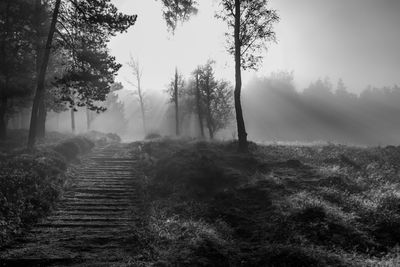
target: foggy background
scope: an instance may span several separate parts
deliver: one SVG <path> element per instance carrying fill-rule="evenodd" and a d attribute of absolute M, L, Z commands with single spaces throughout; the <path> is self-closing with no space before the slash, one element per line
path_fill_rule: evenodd
<path fill-rule="evenodd" d="M 270 5 L 277 10 L 282 20 L 276 25 L 277 43 L 270 44 L 262 65 L 258 72 L 250 71 L 243 72 L 243 108 L 249 139 L 257 141 L 296 141 L 303 142 L 326 141 L 350 144 L 375 145 L 397 144 L 400 140 L 400 88 L 400 33 L 398 29 L 400 22 L 400 2 L 396 0 L 353 0 L 349 1 L 289 0 L 271 0 Z M 125 141 L 142 139 L 145 134 L 142 129 L 139 103 L 130 82 L 134 81 L 131 70 L 126 64 L 131 56 L 139 61 L 143 69 L 142 87 L 144 91 L 148 131 L 165 135 L 173 135 L 174 126 L 172 106 L 165 91 L 177 67 L 187 81 L 194 68 L 210 59 L 215 60 L 215 76 L 234 83 L 233 59 L 225 50 L 225 24 L 213 17 L 219 1 L 201 1 L 198 14 L 188 22 L 179 26 L 174 34 L 168 31 L 162 16 L 161 5 L 159 1 L 125 0 L 114 0 L 115 5 L 123 12 L 138 15 L 137 23 L 126 34 L 115 37 L 109 45 L 118 62 L 124 64 L 117 78 L 124 88 L 111 94 L 104 105 L 109 109 L 103 114 L 91 114 L 91 130 L 119 133 Z M 49 113 L 47 125 L 47 130 L 71 131 L 69 110 L 60 114 Z M 77 133 L 87 130 L 87 114 L 84 108 L 75 113 Z M 186 136 L 197 136 L 195 118 L 187 118 L 184 127 Z M 222 139 L 229 139 L 236 136 L 234 121 L 216 136 Z M 27 127 L 28 119 L 21 116 L 10 121 L 10 128 Z"/>

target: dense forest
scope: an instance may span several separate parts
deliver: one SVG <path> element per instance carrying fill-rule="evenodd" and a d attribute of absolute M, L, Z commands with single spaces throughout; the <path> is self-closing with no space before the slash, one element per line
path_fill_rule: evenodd
<path fill-rule="evenodd" d="M 107 50 L 107 41 L 118 32 L 125 32 L 135 21 L 137 16 L 130 16 L 119 13 L 115 7 L 108 1 L 94 1 L 86 2 L 78 1 L 38 1 L 2 1 L 1 6 L 2 17 L 1 52 L 1 94 L 0 131 L 2 139 L 6 138 L 8 118 L 19 112 L 25 107 L 31 107 L 28 147 L 33 147 L 36 137 L 43 138 L 45 134 L 46 114 L 51 110 L 59 112 L 66 109 L 71 109 L 72 120 L 77 107 L 83 107 L 100 112 L 105 110 L 98 102 L 104 101 L 111 88 L 117 71 L 121 66 Z M 74 126 L 72 121 L 72 130 Z"/>
<path fill-rule="evenodd" d="M 133 78 L 128 82 L 136 88 L 133 98 L 138 100 L 130 103 L 120 100 L 118 92 L 125 87 L 120 83 L 114 83 L 117 72 L 121 67 L 107 49 L 107 42 L 118 32 L 126 31 L 136 21 L 136 16 L 121 15 L 108 1 L 100 5 L 96 2 L 85 3 L 73 2 L 61 3 L 59 10 L 49 1 L 15 1 L 9 3 L 5 1 L 2 7 L 4 20 L 2 24 L 2 75 L 0 120 L 2 140 L 7 136 L 7 128 L 18 129 L 30 129 L 30 144 L 37 137 L 44 138 L 46 125 L 52 130 L 61 131 L 83 132 L 92 129 L 105 131 L 102 125 L 112 121 L 121 122 L 112 129 L 123 137 L 129 137 L 130 130 L 137 139 L 150 133 L 163 135 L 178 135 L 213 138 L 220 131 L 220 138 L 227 139 L 233 136 L 244 136 L 241 120 L 237 113 L 240 100 L 234 95 L 242 91 L 235 87 L 240 81 L 233 83 L 216 78 L 212 58 L 193 70 L 191 77 L 183 77 L 179 72 L 179 66 L 164 92 L 170 99 L 171 105 L 161 103 L 164 108 L 160 108 L 160 96 L 147 95 L 141 80 L 142 70 L 138 61 L 132 58 L 129 62 Z M 314 81 L 306 88 L 295 88 L 293 73 L 279 72 L 249 81 L 244 85 L 244 107 L 251 138 L 260 141 L 298 141 L 302 142 L 323 141 L 362 145 L 394 144 L 398 141 L 397 110 L 398 86 L 379 88 L 370 86 L 357 95 L 352 93 L 340 79 L 335 85 L 327 79 Z M 170 28 L 174 29 L 178 20 L 186 20 L 196 10 L 190 1 L 176 7 L 165 2 L 164 15 Z M 254 53 L 247 54 L 248 49 L 259 50 L 261 44 L 248 43 L 240 61 L 247 64 L 241 69 L 256 68 L 262 58 Z M 269 26 L 259 40 L 273 40 L 274 36 L 271 26 L 278 19 L 276 14 L 265 11 Z M 255 6 L 245 12 L 247 17 L 256 12 L 264 12 Z M 54 37 L 46 32 L 55 18 Z M 262 27 L 263 21 L 254 21 L 252 27 Z M 230 46 L 229 51 L 235 51 L 234 42 L 228 39 Z M 229 12 L 231 7 L 228 0 L 223 7 Z M 49 62 L 39 60 L 48 53 Z M 41 70 L 45 72 L 45 81 L 41 81 Z M 221 19 L 230 20 L 229 14 L 225 14 Z M 243 39 L 249 29 L 243 29 Z M 141 120 L 142 127 L 138 127 L 137 119 Z M 235 118 L 241 127 L 234 125 Z M 35 10 L 25 14 L 24 10 Z"/>

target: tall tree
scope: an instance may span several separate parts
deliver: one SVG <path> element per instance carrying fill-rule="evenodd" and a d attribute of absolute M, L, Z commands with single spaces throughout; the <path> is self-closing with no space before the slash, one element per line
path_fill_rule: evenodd
<path fill-rule="evenodd" d="M 214 128 L 212 114 L 212 107 L 211 107 L 215 89 L 217 85 L 217 83 L 215 80 L 212 65 L 215 62 L 211 61 L 209 61 L 201 68 L 203 69 L 201 78 L 203 86 L 202 87 L 202 92 L 204 95 L 204 99 L 206 111 L 206 116 L 207 126 L 209 133 L 210 139 L 214 139 Z"/>
<path fill-rule="evenodd" d="M 76 131 L 75 116 L 75 112 L 77 111 L 75 107 L 71 107 L 70 109 L 71 119 L 71 130 L 74 135 Z"/>
<path fill-rule="evenodd" d="M 54 7 L 52 19 L 47 40 L 43 57 L 41 61 L 41 67 L 38 73 L 37 86 L 34 100 L 32 108 L 30 128 L 29 132 L 28 143 L 28 148 L 33 148 L 35 142 L 36 136 L 39 106 L 42 102 L 44 97 L 44 90 L 46 73 L 50 56 L 51 48 L 54 34 L 56 29 L 56 25 L 61 3 L 61 0 L 57 0 Z"/>
<path fill-rule="evenodd" d="M 91 113 L 95 114 L 97 122 L 107 121 L 107 129 L 111 129 L 115 133 L 122 133 L 126 131 L 128 123 L 128 121 L 125 117 L 125 108 L 118 95 L 118 91 L 123 89 L 122 83 L 116 83 L 111 86 L 111 92 L 107 96 L 107 98 L 104 104 L 108 111 L 104 113 Z M 97 127 L 102 126 L 97 123 Z"/>
<path fill-rule="evenodd" d="M 256 69 L 263 58 L 260 53 L 265 46 L 265 42 L 275 40 L 275 34 L 273 30 L 273 24 L 279 20 L 279 18 L 275 10 L 268 9 L 268 0 L 220 0 L 224 11 L 216 16 L 226 22 L 229 28 L 233 30 L 233 34 L 227 34 L 228 38 L 228 51 L 234 56 L 235 64 L 235 86 L 234 97 L 239 146 L 239 151 L 247 151 L 248 142 L 247 141 L 247 136 L 241 103 L 241 95 L 242 83 L 241 70 L 249 69 Z"/>
<path fill-rule="evenodd" d="M 201 67 L 201 74 L 200 78 L 201 92 L 202 102 L 204 107 L 207 125 L 208 130 L 210 139 L 213 139 L 216 132 L 221 129 L 226 127 L 231 121 L 232 117 L 233 105 L 233 92 L 230 85 L 226 81 L 220 80 L 215 79 L 213 67 L 214 61 L 209 60 L 205 65 Z"/>
<path fill-rule="evenodd" d="M 199 123 L 200 131 L 201 138 L 204 138 L 204 133 L 203 116 L 203 112 L 201 90 L 200 77 L 201 79 L 202 71 L 203 71 L 201 67 L 198 67 L 193 73 L 195 80 L 195 91 L 196 109 Z"/>
<path fill-rule="evenodd" d="M 227 82 L 223 80 L 217 81 L 217 83 L 211 96 L 210 103 L 210 137 L 213 138 L 216 132 L 227 127 L 230 124 L 234 117 L 233 112 L 233 89 L 231 85 Z"/>
<path fill-rule="evenodd" d="M 31 52 L 33 49 L 32 44 L 34 39 L 32 28 L 33 18 L 31 10 L 34 8 L 31 1 L 23 0 L 4 0 L 0 2 L 0 85 L 0 138 L 5 139 L 7 132 L 7 126 L 8 118 L 13 107 L 13 98 L 28 96 L 32 90 L 31 86 L 34 73 L 34 57 Z"/>
<path fill-rule="evenodd" d="M 63 53 L 62 47 L 56 44 L 53 50 L 53 54 L 49 61 L 49 65 L 45 80 L 45 92 L 42 100 L 39 106 L 38 114 L 37 131 L 37 138 L 44 138 L 46 131 L 46 122 L 48 110 L 49 111 L 61 112 L 66 110 L 66 106 L 62 99 L 62 94 L 61 89 L 56 86 L 55 82 L 58 77 L 62 76 L 65 71 L 65 61 L 67 60 Z"/>
<path fill-rule="evenodd" d="M 175 75 L 173 87 L 173 95 L 175 107 L 175 115 L 176 135 L 178 136 L 180 135 L 179 118 L 179 80 L 180 76 L 178 75 L 178 71 L 176 67 L 175 71 Z"/>
<path fill-rule="evenodd" d="M 142 81 L 143 67 L 142 69 L 138 60 L 136 60 L 131 56 L 129 63 L 128 61 L 128 65 L 131 69 L 133 75 L 136 80 L 136 82 L 129 82 L 130 84 L 136 88 L 135 94 L 137 95 L 142 117 L 143 130 L 145 135 L 147 134 L 146 124 L 145 103 L 144 97 L 144 93 L 141 82 Z"/>
<path fill-rule="evenodd" d="M 175 128 L 176 136 L 180 135 L 179 114 L 179 98 L 182 94 L 184 87 L 184 81 L 182 75 L 179 73 L 177 68 L 176 67 L 174 77 L 170 83 L 167 89 L 167 92 L 170 96 L 170 100 L 173 104 L 174 102 L 175 112 Z"/>
<path fill-rule="evenodd" d="M 51 51 L 53 41 L 53 37 L 56 33 L 62 40 L 61 44 L 69 54 L 70 62 L 70 66 L 66 73 L 59 81 L 60 84 L 64 84 L 64 100 L 69 102 L 71 107 L 82 106 L 87 106 L 91 109 L 98 110 L 104 110 L 104 108 L 97 106 L 95 101 L 104 101 L 106 96 L 110 90 L 110 85 L 113 81 L 117 71 L 122 65 L 115 63 L 115 58 L 109 55 L 107 48 L 107 44 L 111 36 L 115 36 L 116 32 L 125 32 L 136 20 L 136 16 L 130 16 L 119 13 L 117 9 L 111 2 L 111 0 L 102 0 L 80 1 L 76 0 L 66 1 L 61 9 L 61 0 L 56 0 L 54 8 L 49 32 L 38 78 L 36 93 L 32 110 L 30 133 L 28 143 L 28 147 L 33 147 L 36 137 L 36 132 L 39 106 L 43 98 L 45 92 L 44 83 Z"/>
<path fill-rule="evenodd" d="M 202 138 L 205 136 L 205 128 L 207 127 L 210 139 L 214 138 L 216 132 L 226 127 L 232 122 L 233 116 L 233 93 L 232 86 L 227 82 L 223 80 L 217 80 L 214 76 L 213 61 L 209 60 L 205 65 L 199 66 L 192 72 L 192 77 L 189 81 L 189 85 L 185 87 L 184 93 L 181 98 L 180 103 L 180 108 L 183 119 L 188 118 L 190 119 L 193 115 L 198 119 L 195 121 L 199 123 L 199 133 Z"/>
<path fill-rule="evenodd" d="M 36 36 L 35 49 L 36 55 L 36 77 L 39 77 L 40 73 L 43 50 L 46 34 L 44 29 L 48 21 L 47 10 L 45 5 L 43 5 L 41 0 L 35 0 L 35 6 L 34 25 Z M 39 104 L 38 112 L 37 135 L 40 138 L 44 138 L 45 134 L 45 125 L 47 112 L 46 110 L 45 95 L 41 100 Z"/>

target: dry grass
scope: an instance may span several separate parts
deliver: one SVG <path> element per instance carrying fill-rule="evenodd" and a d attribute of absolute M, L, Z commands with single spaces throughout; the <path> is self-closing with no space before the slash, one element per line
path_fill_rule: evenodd
<path fill-rule="evenodd" d="M 399 185 L 400 147 L 373 148 L 351 147 L 339 145 L 259 145 L 251 144 L 249 154 L 236 153 L 236 144 L 231 142 L 211 143 L 186 140 L 161 139 L 133 145 L 142 152 L 147 176 L 147 211 L 144 215 L 146 232 L 143 236 L 149 239 L 146 248 L 150 257 L 143 256 L 140 262 L 144 267 L 156 263 L 160 266 L 173 266 L 177 264 L 192 266 L 398 266 L 400 256 L 397 246 L 400 241 L 400 190 Z M 133 260 L 130 264 L 135 265 L 138 261 Z"/>

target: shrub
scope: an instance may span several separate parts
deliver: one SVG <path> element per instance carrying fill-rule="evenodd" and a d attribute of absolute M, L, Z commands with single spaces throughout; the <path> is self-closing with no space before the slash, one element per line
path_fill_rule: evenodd
<path fill-rule="evenodd" d="M 117 143 L 121 142 L 121 140 L 120 136 L 116 135 L 118 134 L 113 133 L 110 133 L 106 134 L 107 141 L 109 142 L 113 142 Z"/>
<path fill-rule="evenodd" d="M 74 159 L 80 154 L 88 152 L 94 145 L 94 143 L 88 139 L 84 137 L 75 137 L 70 139 L 69 139 L 58 144 L 53 147 L 54 150 L 62 155 L 68 161 L 70 161 Z"/>
<path fill-rule="evenodd" d="M 86 138 L 79 137 L 75 137 L 64 141 L 50 148 L 46 147 L 42 147 L 30 154 L 27 153 L 22 150 L 18 153 L 8 154 L 4 153 L 0 154 L 0 248 L 9 239 L 12 233 L 16 233 L 22 227 L 34 222 L 39 218 L 46 214 L 51 208 L 61 192 L 66 180 L 64 173 L 66 169 L 66 162 L 75 158 L 79 154 L 87 152 L 92 148 L 94 144 Z"/>
<path fill-rule="evenodd" d="M 44 215 L 51 207 L 54 202 L 58 197 L 65 180 L 62 173 L 65 168 L 65 162 L 61 161 L 59 156 L 54 153 L 41 152 L 34 154 L 23 154 L 12 157 L 11 156 L 0 164 L 0 224 L 3 224 L 4 230 L 0 232 L 0 247 L 9 238 L 10 234 L 15 232 L 22 226 L 33 222 L 38 218 Z"/>
<path fill-rule="evenodd" d="M 91 131 L 85 134 L 82 136 L 92 141 L 93 142 L 101 144 L 112 143 L 117 143 L 121 142 L 121 139 L 117 134 L 113 133 L 108 133 L 106 134 L 101 132 L 95 131 Z"/>
<path fill-rule="evenodd" d="M 147 134 L 146 133 L 145 140 L 158 139 L 162 137 L 161 134 L 160 134 L 156 132 L 151 132 Z"/>
<path fill-rule="evenodd" d="M 53 148 L 56 152 L 60 153 L 67 161 L 69 161 L 76 158 L 80 151 L 79 146 L 74 142 L 70 141 L 66 141 L 57 145 Z"/>

